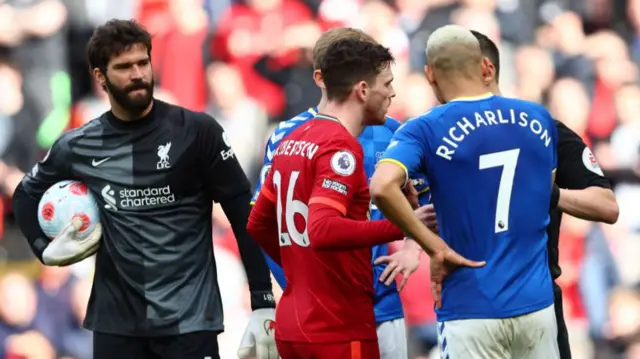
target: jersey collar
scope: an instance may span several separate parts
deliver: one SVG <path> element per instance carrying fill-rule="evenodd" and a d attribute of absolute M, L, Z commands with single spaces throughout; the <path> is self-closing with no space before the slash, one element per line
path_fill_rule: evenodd
<path fill-rule="evenodd" d="M 333 116 L 326 115 L 318 113 L 317 112 L 314 116 L 314 119 L 329 120 L 331 121 L 340 123 L 339 119 Z"/>
<path fill-rule="evenodd" d="M 449 101 L 449 102 L 460 101 L 475 101 L 484 100 L 494 96 L 494 94 L 490 92 L 488 92 L 478 96 L 463 97 L 459 97 Z"/>
<path fill-rule="evenodd" d="M 155 99 L 153 99 L 152 107 L 148 114 L 138 119 L 131 121 L 125 121 L 121 120 L 114 115 L 112 111 L 108 111 L 106 114 L 106 118 L 109 123 L 114 127 L 123 130 L 132 130 L 146 127 L 146 126 L 155 122 L 158 107 L 162 107 L 163 106 L 162 102 Z"/>

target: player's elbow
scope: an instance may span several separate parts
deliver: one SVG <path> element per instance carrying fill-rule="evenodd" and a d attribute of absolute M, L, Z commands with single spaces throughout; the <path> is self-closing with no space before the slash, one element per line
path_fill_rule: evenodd
<path fill-rule="evenodd" d="M 608 224 L 612 224 L 616 223 L 619 217 L 619 207 L 617 202 L 615 196 L 611 190 L 605 190 L 608 192 L 604 197 L 602 203 L 601 221 Z"/>
<path fill-rule="evenodd" d="M 399 186 L 384 176 L 375 174 L 371 180 L 370 185 L 370 194 L 373 201 L 375 204 L 384 203 L 388 198 L 390 193 L 394 186 Z"/>
<path fill-rule="evenodd" d="M 312 204 L 309 209 L 307 228 L 307 232 L 309 240 L 309 245 L 312 249 L 319 250 L 326 250 L 335 249 L 340 246 L 339 233 L 335 230 L 336 226 L 335 218 L 339 218 L 343 216 L 339 211 L 331 207 L 320 204 Z"/>
<path fill-rule="evenodd" d="M 260 232 L 254 223 L 250 220 L 247 223 L 246 229 L 249 234 L 257 241 L 258 241 L 258 236 L 256 235 L 260 234 Z"/>
<path fill-rule="evenodd" d="M 309 245 L 312 249 L 319 250 L 327 249 L 331 247 L 331 239 L 327 236 L 331 234 L 325 230 L 327 222 L 325 217 L 319 214 L 315 213 L 310 213 L 308 220 L 307 229 L 307 233 L 309 240 Z"/>
<path fill-rule="evenodd" d="M 14 215 L 21 217 L 26 216 L 37 220 L 37 211 L 32 211 L 33 208 L 37 208 L 39 204 L 39 198 L 35 198 L 29 195 L 21 182 L 16 188 L 13 194 L 12 199 L 12 206 Z"/>
<path fill-rule="evenodd" d="M 256 215 L 252 212 L 250 216 L 248 222 L 247 220 L 246 230 L 251 237 L 262 247 L 264 248 L 264 241 L 268 234 L 268 229 L 262 224 L 261 224 Z"/>
<path fill-rule="evenodd" d="M 383 162 L 378 164 L 375 172 L 370 182 L 370 194 L 375 203 L 385 200 L 393 191 L 394 187 L 402 187 L 406 179 L 406 173 L 394 163 Z"/>
<path fill-rule="evenodd" d="M 615 195 L 611 189 L 592 186 L 581 191 L 585 199 L 589 198 L 589 202 L 597 205 L 591 210 L 594 212 L 591 216 L 593 220 L 609 224 L 613 224 L 617 222 L 619 215 L 619 208 L 616 200 Z"/>

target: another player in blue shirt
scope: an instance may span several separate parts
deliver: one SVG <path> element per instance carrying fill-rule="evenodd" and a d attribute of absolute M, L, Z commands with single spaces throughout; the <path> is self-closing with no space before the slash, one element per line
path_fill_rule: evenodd
<path fill-rule="evenodd" d="M 445 357 L 453 359 L 500 359 L 504 358 L 551 359 L 559 357 L 556 339 L 557 331 L 553 304 L 554 298 L 547 260 L 547 234 L 548 214 L 556 164 L 556 127 L 549 113 L 541 105 L 516 99 L 509 99 L 486 93 L 487 60 L 483 56 L 478 42 L 470 31 L 459 26 L 449 25 L 436 30 L 427 42 L 427 77 L 442 105 L 408 122 L 396 132 L 372 180 L 371 189 L 374 200 L 389 219 L 417 238 L 422 234 L 410 226 L 412 214 L 407 215 L 396 193 L 410 171 L 425 173 L 430 184 L 432 199 L 437 211 L 440 234 L 450 248 L 468 258 L 486 260 L 486 266 L 479 268 L 460 268 L 450 271 L 435 260 L 434 286 L 442 285 L 442 293 L 437 310 L 440 348 Z M 449 275 L 444 281 L 443 274 Z"/>
<path fill-rule="evenodd" d="M 375 288 L 374 308 L 376 317 L 379 347 L 382 359 L 407 359 L 406 332 L 402 305 L 395 282 L 388 285 L 381 283 L 378 279 L 387 266 L 386 264 L 374 265 L 374 282 Z M 370 126 L 366 128 L 358 139 L 363 148 L 365 156 L 365 170 L 369 179 L 373 174 L 375 167 L 388 145 L 394 132 L 400 127 L 400 122 L 388 117 L 386 123 L 381 126 Z M 314 117 L 318 112 L 317 108 L 313 108 L 279 124 L 270 137 L 266 146 L 263 166 L 260 175 L 260 180 L 255 190 L 252 204 L 257 199 L 263 182 L 271 166 L 273 154 L 281 141 L 299 126 Z M 324 33 L 317 42 L 314 51 L 314 59 L 321 59 L 329 45 L 335 41 L 346 38 L 356 38 L 361 40 L 374 42 L 374 40 L 359 30 L 348 28 L 335 28 Z M 282 268 L 265 254 L 270 268 L 279 285 L 284 289 L 286 285 L 286 280 Z M 414 181 L 415 189 L 422 195 L 420 199 L 424 205 L 428 202 L 428 187 L 423 177 Z M 379 257 L 388 255 L 388 244 L 373 247 L 372 262 Z M 414 242 L 408 240 L 402 250 L 412 252 L 419 258 L 420 247 Z M 382 214 L 372 205 L 371 219 L 382 219 Z M 323 89 L 323 96 L 318 107 L 322 107 L 325 101 Z M 317 72 L 316 82 L 321 83 L 321 78 Z"/>

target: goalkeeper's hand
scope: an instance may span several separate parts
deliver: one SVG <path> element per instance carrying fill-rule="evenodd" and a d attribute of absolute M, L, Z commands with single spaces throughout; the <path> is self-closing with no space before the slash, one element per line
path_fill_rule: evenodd
<path fill-rule="evenodd" d="M 102 229 L 101 224 L 98 224 L 90 235 L 86 238 L 82 240 L 75 239 L 76 234 L 83 224 L 82 219 L 76 218 L 71 221 L 68 225 L 64 227 L 48 246 L 43 250 L 42 258 L 45 265 L 54 266 L 65 266 L 76 263 L 92 255 L 98 250 L 102 233 Z"/>
<path fill-rule="evenodd" d="M 253 358 L 262 359 L 278 359 L 279 357 L 276 346 L 275 339 L 275 310 L 272 308 L 263 308 L 254 310 L 251 315 L 250 319 L 243 336 L 238 351 L 238 358 L 243 359 Z"/>

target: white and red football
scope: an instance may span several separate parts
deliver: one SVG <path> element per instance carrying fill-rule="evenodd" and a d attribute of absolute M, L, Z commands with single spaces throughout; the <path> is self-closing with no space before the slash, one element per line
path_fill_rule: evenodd
<path fill-rule="evenodd" d="M 75 181 L 61 181 L 50 187 L 44 194 L 39 203 L 38 214 L 38 218 L 40 226 L 43 232 L 51 239 L 55 238 L 61 230 L 75 218 L 79 218 L 83 220 L 83 225 L 73 239 L 80 240 L 84 240 L 90 235 L 100 221 L 98 208 L 95 199 L 89 190 L 83 183 Z"/>

